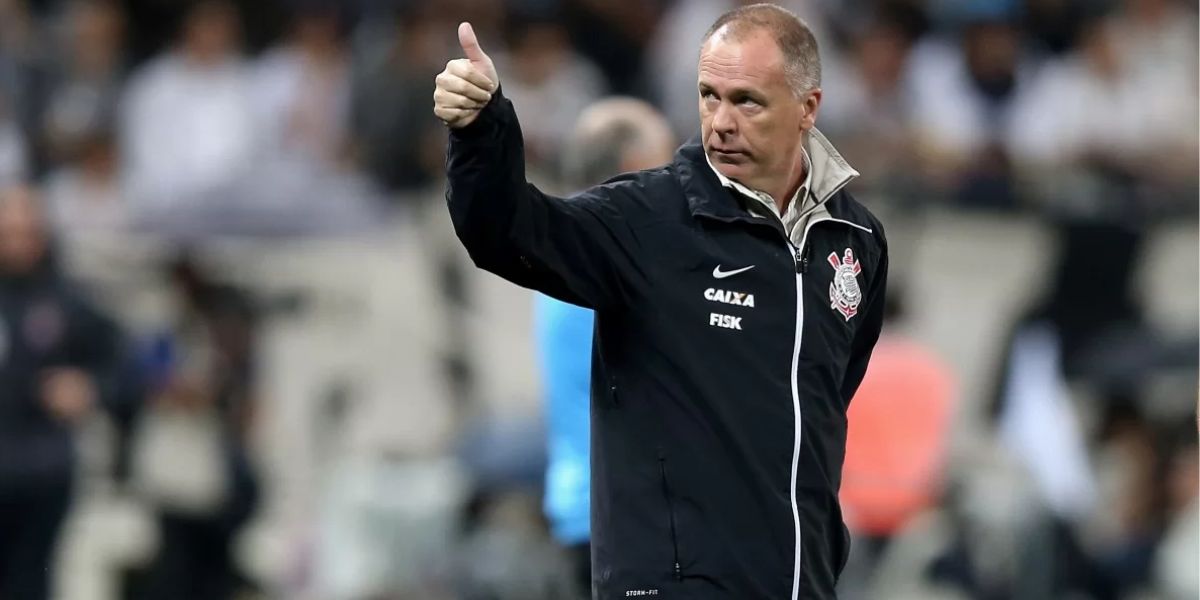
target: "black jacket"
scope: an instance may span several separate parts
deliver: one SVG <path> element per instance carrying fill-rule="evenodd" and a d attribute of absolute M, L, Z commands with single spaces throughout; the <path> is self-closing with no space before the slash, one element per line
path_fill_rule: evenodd
<path fill-rule="evenodd" d="M 878 220 L 842 190 L 830 194 L 798 244 L 788 238 L 779 219 L 751 215 L 738 197 L 722 185 L 697 144 L 684 145 L 669 166 L 622 176 L 567 200 L 546 196 L 525 181 L 522 137 L 512 105 L 498 93 L 473 124 L 450 133 L 447 198 L 455 229 L 476 265 L 521 285 L 597 311 L 592 388 L 592 527 L 593 583 L 595 598 L 771 599 L 831 597 L 850 548 L 837 497 L 845 446 L 847 406 L 861 380 L 881 326 L 887 259 L 886 243 Z"/>
<path fill-rule="evenodd" d="M 122 378 L 122 339 L 116 324 L 97 310 L 49 266 L 43 266 L 31 274 L 20 276 L 0 276 L 0 488 L 36 485 L 59 485 L 71 479 L 75 462 L 75 448 L 70 427 L 54 418 L 42 401 L 41 382 L 48 370 L 67 367 L 81 369 L 93 377 L 102 407 L 113 409 L 128 396 Z"/>

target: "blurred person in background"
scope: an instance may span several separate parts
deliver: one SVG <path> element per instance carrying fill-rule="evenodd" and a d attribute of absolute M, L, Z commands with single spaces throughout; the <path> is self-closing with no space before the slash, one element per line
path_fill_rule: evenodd
<path fill-rule="evenodd" d="M 117 326 L 88 302 L 60 273 L 53 257 L 48 226 L 34 189 L 12 185 L 0 191 L 0 597 L 8 600 L 45 600 L 52 597 L 50 582 L 56 571 L 52 562 L 61 526 L 72 500 L 77 451 L 73 430 L 92 410 L 112 406 L 123 398 L 119 396 L 123 346 Z"/>
<path fill-rule="evenodd" d="M 1179 206 L 1181 193 L 1195 201 L 1198 120 L 1195 63 L 1188 68 L 1188 55 L 1196 55 L 1194 39 L 1188 51 L 1166 42 L 1155 55 L 1158 64 L 1150 65 L 1129 44 L 1138 37 L 1128 31 L 1136 26 L 1131 15 L 1119 11 L 1108 15 L 1098 11 L 1082 23 L 1076 51 L 1049 62 L 1015 103 L 1015 117 L 1022 125 L 1010 132 L 1010 142 L 1025 180 L 1055 212 L 1120 214 L 1132 219 Z M 1177 17 L 1186 23 L 1186 14 Z"/>
<path fill-rule="evenodd" d="M 296 7 L 290 36 L 283 45 L 269 51 L 254 66 L 254 101 L 256 105 L 258 126 L 263 128 L 267 159 L 288 161 L 303 170 L 329 170 L 339 163 L 345 150 L 350 102 L 350 61 L 344 40 L 349 24 L 339 4 L 328 0 L 305 0 Z"/>
<path fill-rule="evenodd" d="M 1113 42 L 1119 54 L 1127 59 L 1134 77 L 1144 78 L 1144 82 L 1156 86 L 1166 86 L 1185 97 L 1194 93 L 1197 76 L 1197 18 L 1194 4 L 1185 0 L 1118 0 L 1113 23 L 1114 33 Z"/>
<path fill-rule="evenodd" d="M 507 60 L 500 55 L 501 68 L 511 75 L 506 80 L 505 93 L 526 117 L 524 129 L 526 159 L 534 177 L 551 176 L 560 169 L 557 163 L 565 137 L 584 108 L 605 93 L 605 82 L 599 70 L 572 48 L 566 31 L 554 7 L 535 4 L 512 13 L 506 26 Z"/>
<path fill-rule="evenodd" d="M 254 167 L 257 125 L 253 109 L 251 79 L 239 49 L 240 27 L 235 6 L 225 0 L 197 0 L 188 13 L 173 49 L 147 63 L 134 74 L 122 102 L 120 137 L 125 170 L 140 219 L 144 214 L 150 221 L 183 219 L 208 205 L 228 197 L 239 178 Z"/>
<path fill-rule="evenodd" d="M 126 66 L 124 52 L 124 17 L 115 0 L 74 0 L 64 7 L 61 49 L 50 70 L 46 105 L 40 120 L 39 140 L 45 154 L 42 158 L 47 169 L 87 160 L 84 155 L 92 150 L 96 132 L 111 126 L 115 120 Z"/>
<path fill-rule="evenodd" d="M 590 467 L 589 463 L 592 338 L 594 318 L 591 310 L 539 294 L 536 302 L 535 315 L 548 427 L 548 466 L 546 474 L 544 506 L 555 540 L 570 551 L 575 568 L 580 598 L 591 598 L 590 519 Z M 675 146 L 672 132 L 663 117 L 648 104 L 631 98 L 610 98 L 598 102 L 585 109 L 563 150 L 563 182 L 570 189 L 583 189 L 600 183 L 618 174 L 652 168 L 670 161 Z"/>
<path fill-rule="evenodd" d="M 724 13 L 701 40 L 697 90 L 702 136 L 681 148 L 670 166 L 640 171 L 566 199 L 548 197 L 526 182 L 521 130 L 512 103 L 502 96 L 500 78 L 467 22 L 458 31 L 465 58 L 451 61 L 436 81 L 434 113 L 450 127 L 447 200 L 456 230 L 476 265 L 514 282 L 597 310 L 592 406 L 593 596 L 599 598 L 682 594 L 694 598 L 784 597 L 831 598 L 850 547 L 837 499 L 845 440 L 845 411 L 864 373 L 881 327 L 888 258 L 881 224 L 843 189 L 857 174 L 814 127 L 821 100 L 820 59 L 813 33 L 793 12 L 763 3 Z"/>
<path fill-rule="evenodd" d="M 44 75 L 50 50 L 44 42 L 49 37 L 42 24 L 32 13 L 26 0 L 0 0 L 0 106 L 0 140 L 8 135 L 2 131 L 7 123 L 14 124 L 26 147 L 21 148 L 24 173 L 29 177 L 37 174 L 34 148 L 37 119 L 45 100 L 44 95 Z M 11 150 L 11 148 L 0 148 L 0 153 Z"/>
<path fill-rule="evenodd" d="M 424 112 L 428 103 L 428 88 L 424 83 L 444 66 L 445 44 L 437 35 L 439 19 L 427 3 L 415 2 L 390 19 L 391 25 L 380 41 L 381 51 L 356 57 L 351 106 L 351 131 L 353 135 L 353 152 L 359 164 L 386 190 L 393 193 L 412 193 L 426 190 L 440 173 L 444 156 L 445 137 L 435 123 L 429 122 Z"/>
<path fill-rule="evenodd" d="M 159 550 L 144 574 L 130 583 L 130 596 L 148 600 L 222 600 L 255 587 L 235 562 L 233 547 L 238 533 L 253 514 L 259 499 L 258 479 L 250 459 L 250 442 L 257 403 L 257 310 L 251 298 L 242 290 L 214 282 L 185 254 L 170 264 L 168 274 L 179 313 L 177 326 L 156 336 L 144 360 L 150 387 L 150 405 L 140 427 L 134 476 L 140 490 L 158 513 Z"/>
<path fill-rule="evenodd" d="M 0 0 L 0 187 L 7 188 L 23 183 L 32 175 L 33 161 L 28 140 L 27 127 L 32 108 L 38 104 L 33 97 L 35 69 L 38 59 L 35 43 L 36 37 L 34 25 L 23 0 Z"/>
<path fill-rule="evenodd" d="M 332 234 L 377 226 L 375 187 L 353 167 L 351 125 L 352 81 L 351 55 L 346 38 L 351 26 L 351 9 L 341 3 L 324 0 L 304 0 L 294 5 L 290 28 L 284 42 L 269 49 L 250 66 L 251 92 L 255 131 L 253 136 L 255 168 L 237 177 L 236 193 L 223 199 L 223 210 L 214 216 L 213 231 L 259 234 Z"/>
<path fill-rule="evenodd" d="M 925 199 L 918 170 L 916 132 L 913 126 L 914 103 L 910 59 L 923 17 L 919 11 L 906 6 L 889 3 L 879 8 L 851 38 L 843 70 L 830 72 L 830 82 L 826 87 L 841 100 L 823 109 L 823 128 L 837 138 L 845 156 L 862 171 L 863 175 L 856 183 L 868 202 L 882 198 L 893 204 L 918 205 Z"/>
<path fill-rule="evenodd" d="M 120 177 L 120 158 L 114 131 L 101 124 L 87 133 L 80 132 L 74 142 L 76 155 L 73 161 L 50 173 L 45 186 L 47 210 L 55 228 L 73 241 L 85 242 L 93 235 L 108 236 L 128 230 L 131 223 L 130 208 Z"/>
<path fill-rule="evenodd" d="M 1016 24 L 1016 14 L 1019 9 L 1016 0 L 972 0 L 960 3 L 942 2 L 941 17 L 961 25 L 947 36 L 927 39 L 917 45 L 911 58 L 913 124 L 923 177 L 932 181 L 934 191 L 964 208 L 1014 209 L 1018 204 L 1012 178 L 1010 153 L 1007 146 L 1008 131 L 1024 125 L 1014 118 L 1012 108 L 1020 90 L 1027 84 L 1033 66 L 1021 44 L 1021 33 Z"/>

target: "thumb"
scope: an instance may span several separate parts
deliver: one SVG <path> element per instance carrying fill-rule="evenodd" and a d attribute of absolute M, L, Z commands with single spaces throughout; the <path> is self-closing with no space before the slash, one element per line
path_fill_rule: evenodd
<path fill-rule="evenodd" d="M 473 62 L 485 62 L 489 60 L 487 56 L 483 51 L 479 44 L 472 27 L 469 22 L 462 22 L 458 29 L 458 35 L 461 47 L 466 58 Z"/>

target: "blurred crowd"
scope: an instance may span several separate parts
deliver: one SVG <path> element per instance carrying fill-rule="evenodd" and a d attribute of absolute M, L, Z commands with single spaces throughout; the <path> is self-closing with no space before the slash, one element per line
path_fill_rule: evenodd
<path fill-rule="evenodd" d="M 456 248 L 441 206 L 446 130 L 431 114 L 433 78 L 457 52 L 456 24 L 468 19 L 491 54 L 523 125 L 530 179 L 561 193 L 572 128 L 584 108 L 612 94 L 643 98 L 662 111 L 680 142 L 698 133 L 694 64 L 703 32 L 734 0 L 0 0 L 0 599 L 368 598 L 565 599 L 571 563 L 547 538 L 539 498 L 544 455 L 527 298 L 473 272 Z M 844 498 L 856 545 L 844 578 L 846 598 L 1195 598 L 1200 591 L 1198 536 L 1196 229 L 1200 121 L 1196 6 L 1184 0 L 786 0 L 819 36 L 825 76 L 818 125 L 862 175 L 851 190 L 887 222 L 894 249 L 893 318 L 853 412 Z M 1182 263 L 1158 258 L 1166 230 L 1183 243 Z M 875 485 L 894 475 L 920 490 Z M 1157 318 L 1182 304 L 1183 320 Z"/>
<path fill-rule="evenodd" d="M 262 233 L 356 226 L 369 222 L 379 194 L 419 190 L 440 180 L 442 133 L 427 118 L 428 80 L 453 52 L 453 38 L 440 33 L 470 18 L 491 45 L 501 47 L 506 93 L 524 114 L 529 161 L 552 178 L 563 139 L 582 107 L 610 92 L 644 97 L 663 109 L 681 139 L 694 135 L 696 107 L 690 63 L 697 37 L 731 3 L 720 0 L 621 2 L 532 0 L 471 2 L 274 0 L 270 2 L 203 2 L 4 0 L 0 46 L 0 181 L 42 181 L 55 223 L 74 229 L 136 227 L 228 232 L 232 227 Z M 1107 208 L 1130 196 L 1146 212 L 1188 210 L 1194 195 L 1197 132 L 1194 8 L 1179 0 L 971 0 L 960 2 L 794 0 L 790 5 L 819 33 L 827 75 L 821 123 L 867 176 L 860 187 L 888 191 L 889 200 L 1018 210 L 1084 196 Z"/>

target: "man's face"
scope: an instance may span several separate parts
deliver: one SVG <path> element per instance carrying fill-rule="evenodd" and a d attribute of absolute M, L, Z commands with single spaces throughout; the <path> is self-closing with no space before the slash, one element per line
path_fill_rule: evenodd
<path fill-rule="evenodd" d="M 704 148 L 715 168 L 724 175 L 752 188 L 775 193 L 781 186 L 786 187 L 798 165 L 802 133 L 814 125 L 821 94 L 819 89 L 806 92 L 801 98 L 797 98 L 786 78 L 782 53 L 773 38 L 765 31 L 750 32 L 739 40 L 726 36 L 724 27 L 702 45 L 698 68 L 699 107 Z"/>

